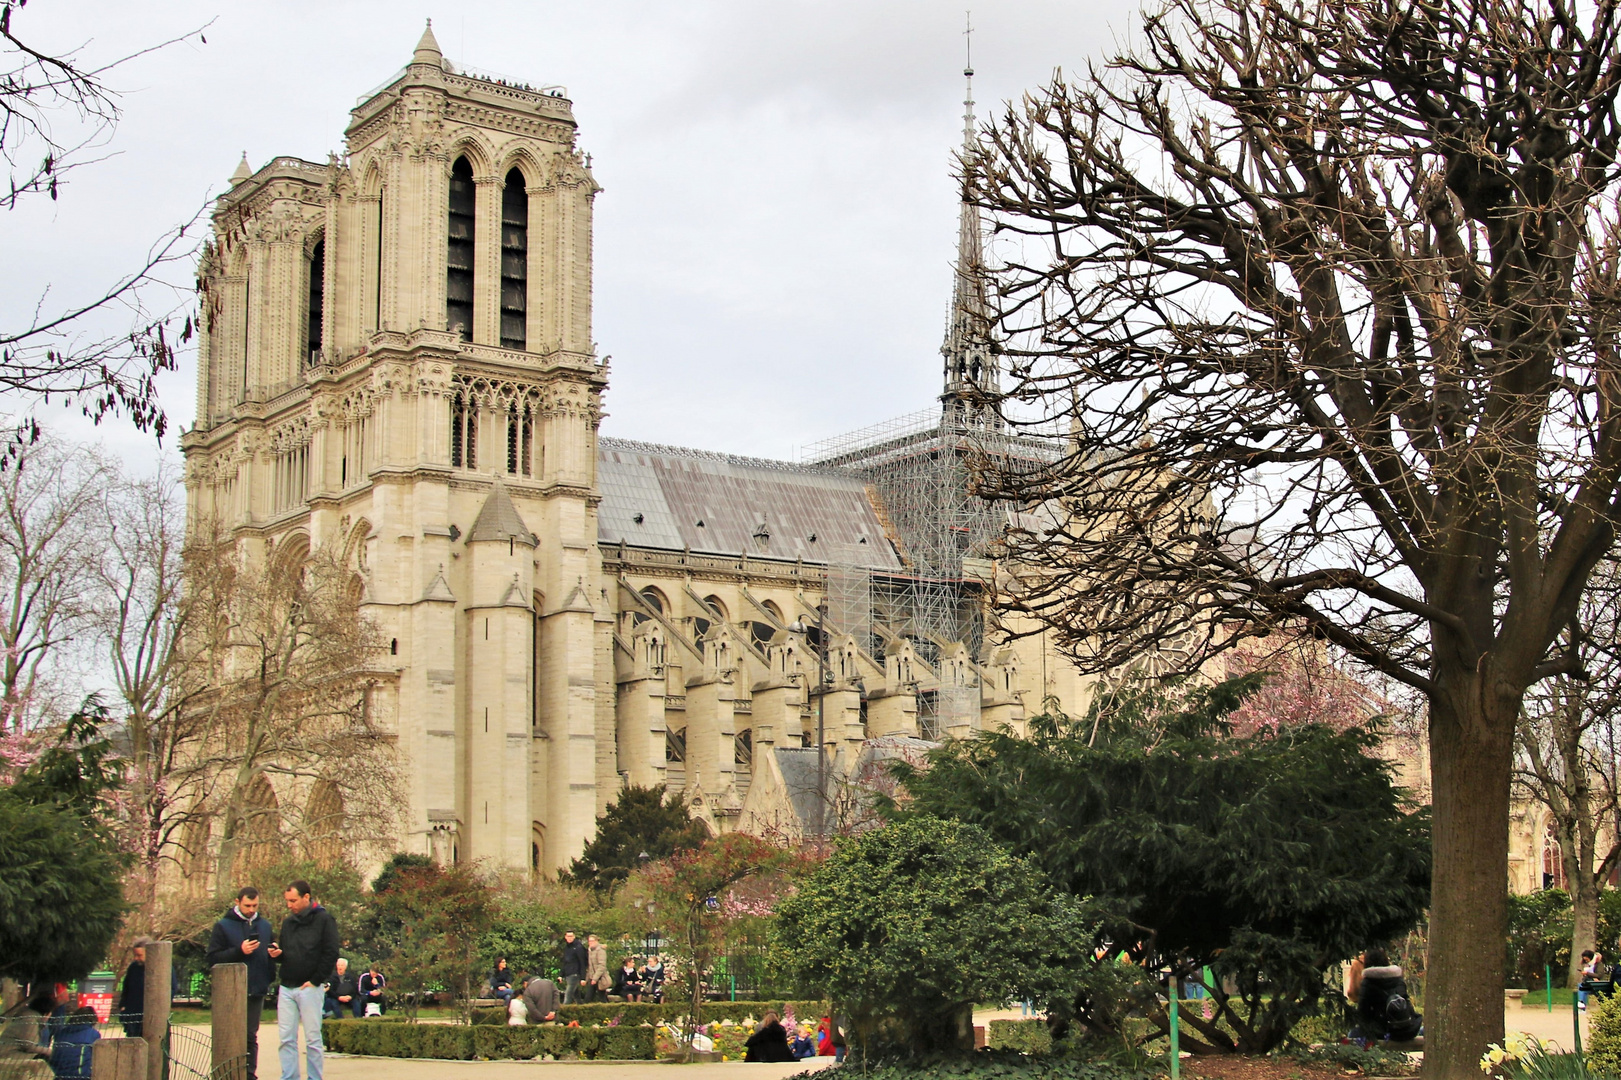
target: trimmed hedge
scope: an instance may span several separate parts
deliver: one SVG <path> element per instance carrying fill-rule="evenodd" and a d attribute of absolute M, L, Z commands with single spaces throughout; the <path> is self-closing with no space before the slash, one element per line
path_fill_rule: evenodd
<path fill-rule="evenodd" d="M 1051 1030 L 1044 1019 L 1000 1019 L 989 1021 L 987 1033 L 987 1046 L 996 1050 L 1010 1050 L 1026 1053 L 1046 1054 L 1052 1050 Z"/>
<path fill-rule="evenodd" d="M 599 1025 L 614 1020 L 623 1025 L 657 1024 L 684 1018 L 687 1008 L 686 1002 L 666 1002 L 658 1004 L 643 1002 L 615 1002 L 559 1006 L 557 1020 L 562 1023 L 577 1021 L 582 1027 Z M 790 1006 L 798 1019 L 818 1019 L 828 1012 L 828 1003 L 823 1001 L 739 1001 L 704 1003 L 701 1020 L 705 1023 L 723 1020 L 741 1021 L 750 1016 L 758 1019 L 767 1009 L 782 1014 Z M 503 1008 L 473 1009 L 472 1022 L 475 1026 L 507 1024 L 507 1010 Z"/>
<path fill-rule="evenodd" d="M 324 1020 L 323 1033 L 326 1050 L 336 1053 L 383 1057 L 470 1060 L 475 1058 L 498 1059 L 531 1059 L 545 1055 L 606 1060 L 652 1060 L 656 1056 L 654 1028 L 647 1026 L 593 1026 L 569 1027 L 557 1024 L 516 1027 L 486 1025 L 475 1027 L 444 1024 L 377 1023 L 373 1020 Z"/>

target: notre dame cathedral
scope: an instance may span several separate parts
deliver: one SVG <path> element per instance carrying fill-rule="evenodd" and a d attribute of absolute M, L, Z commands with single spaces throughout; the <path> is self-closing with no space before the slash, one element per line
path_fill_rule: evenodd
<path fill-rule="evenodd" d="M 279 156 L 255 171 L 244 159 L 214 214 L 215 239 L 199 273 L 209 312 L 200 355 L 196 426 L 183 437 L 191 518 L 222 523 L 246 559 L 336 544 L 363 582 L 364 608 L 389 644 L 374 710 L 396 729 L 407 814 L 395 848 L 549 873 L 576 856 L 625 782 L 675 790 L 712 830 L 827 826 L 817 742 L 835 777 L 988 724 L 1021 724 L 1027 709 L 1083 707 L 1087 684 L 1035 634 L 1004 645 L 993 630 L 994 546 L 1007 514 L 969 495 L 963 448 L 996 440 L 1006 453 L 1050 454 L 1037 440 L 1003 433 L 993 411 L 996 359 L 979 326 L 979 219 L 965 203 L 942 392 L 930 408 L 826 444 L 801 464 L 760 460 L 598 437 L 609 366 L 595 355 L 591 330 L 594 181 L 565 92 L 464 72 L 443 56 L 429 27 L 404 68 L 352 110 L 343 153 L 320 163 Z M 271 799 L 292 807 L 311 794 L 271 780 Z"/>

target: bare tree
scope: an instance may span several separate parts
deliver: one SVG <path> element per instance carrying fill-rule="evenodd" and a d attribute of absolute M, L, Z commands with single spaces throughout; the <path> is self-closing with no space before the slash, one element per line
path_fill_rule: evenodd
<path fill-rule="evenodd" d="M 206 732 L 201 711 L 186 709 L 189 688 L 181 670 L 183 629 L 188 607 L 183 589 L 184 494 L 174 467 L 165 460 L 154 474 L 131 478 L 110 467 L 104 476 L 97 507 L 99 517 L 93 563 L 96 584 L 94 624 L 104 646 L 118 713 L 127 741 L 129 780 L 123 793 L 129 849 L 136 856 L 127 893 L 143 914 L 142 926 L 160 926 L 158 883 L 165 863 L 187 861 L 184 845 L 209 778 L 196 767 L 201 738 Z"/>
<path fill-rule="evenodd" d="M 194 227 L 205 211 L 202 207 L 192 220 L 163 235 L 148 251 L 141 264 L 94 296 L 58 307 L 46 307 L 47 289 L 20 325 L 0 326 L 0 390 L 48 399 L 51 395 L 73 399 L 95 422 L 114 414 L 127 415 L 138 428 L 162 435 L 167 424 L 156 394 L 155 376 L 175 367 L 175 348 L 191 338 L 195 324 L 185 312 L 190 300 L 183 286 L 164 279 L 170 264 L 189 262 L 196 251 Z M 95 66 L 82 62 L 77 52 L 54 54 L 26 42 L 14 27 L 22 0 L 0 0 L 0 153 L 8 172 L 8 190 L 0 193 L 0 209 L 12 209 L 25 197 L 40 195 L 56 200 L 69 173 L 94 162 L 118 123 L 118 93 L 103 80 L 122 63 L 192 37 L 206 41 L 198 30 Z M 39 438 L 39 427 L 26 419 L 17 432 L 24 443 Z M 119 324 L 111 329 L 100 317 L 109 316 Z"/>
<path fill-rule="evenodd" d="M 1204 655 L 1281 626 L 1302 626 L 1427 698 L 1435 817 L 1426 1073 L 1461 1080 L 1503 1030 L 1502 985 L 1508 826 L 1515 727 L 1529 686 L 1580 666 L 1579 650 L 1561 646 L 1592 568 L 1613 544 L 1621 457 L 1616 331 L 1621 315 L 1621 244 L 1616 225 L 1620 68 L 1616 0 L 1404 4 L 1386 0 L 1172 0 L 1145 15 L 1129 51 L 1081 80 L 1056 79 L 990 127 L 965 165 L 965 190 L 995 222 L 994 305 L 1010 371 L 1008 414 L 1068 426 L 1075 444 L 1055 467 L 986 477 L 985 492 L 1040 505 L 1012 553 L 1034 567 L 1011 602 L 1040 617 L 1081 665 L 1106 671 L 1171 641 Z"/>
<path fill-rule="evenodd" d="M 1548 808 L 1559 845 L 1561 869 L 1573 902 L 1573 934 L 1569 975 L 1572 985 L 1580 978 L 1580 951 L 1596 947 L 1599 896 L 1621 859 L 1621 790 L 1618 786 L 1616 751 L 1621 719 L 1621 577 L 1615 563 L 1606 560 L 1582 604 L 1578 631 L 1586 641 L 1583 671 L 1556 677 L 1530 690 L 1517 730 L 1518 748 L 1515 779 L 1521 794 Z"/>
<path fill-rule="evenodd" d="M 206 725 L 201 751 L 190 765 L 213 784 L 202 808 L 220 823 L 220 840 L 215 862 L 219 882 L 243 863 L 284 856 L 282 845 L 291 840 L 308 856 L 380 841 L 393 835 L 398 807 L 393 733 L 373 709 L 373 686 L 390 676 L 377 666 L 386 648 L 375 626 L 361 613 L 361 582 L 339 553 L 290 540 L 260 562 L 248 559 L 219 532 L 200 525 L 186 553 L 187 594 L 182 679 L 185 714 Z"/>
<path fill-rule="evenodd" d="M 48 714 L 68 697 L 75 706 L 83 690 L 77 677 L 57 678 L 70 669 L 90 625 L 97 506 L 105 463 L 94 450 L 63 443 L 44 434 L 39 441 L 21 450 L 14 467 L 0 473 L 0 734 L 16 731 Z"/>

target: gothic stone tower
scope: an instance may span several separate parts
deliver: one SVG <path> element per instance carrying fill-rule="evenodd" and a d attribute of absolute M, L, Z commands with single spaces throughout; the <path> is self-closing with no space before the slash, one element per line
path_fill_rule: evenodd
<path fill-rule="evenodd" d="M 253 560 L 292 545 L 340 545 L 363 583 L 366 608 L 392 646 L 373 710 L 397 724 L 408 808 L 403 847 L 440 856 L 551 870 L 576 855 L 593 829 L 600 793 L 618 786 L 613 763 L 612 618 L 598 589 L 596 441 L 606 366 L 594 357 L 591 333 L 591 213 L 597 187 L 576 147 L 571 104 L 559 88 L 537 89 L 458 71 L 443 58 L 429 28 L 404 69 L 353 109 L 344 156 L 319 164 L 281 156 L 255 172 L 242 163 L 214 213 L 214 235 L 199 273 L 205 308 L 196 427 L 183 437 L 191 520 L 219 522 Z"/>

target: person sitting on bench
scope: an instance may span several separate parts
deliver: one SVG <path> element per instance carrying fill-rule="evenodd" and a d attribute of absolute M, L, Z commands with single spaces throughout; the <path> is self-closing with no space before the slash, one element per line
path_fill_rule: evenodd
<path fill-rule="evenodd" d="M 1366 965 L 1362 973 L 1357 1002 L 1358 1026 L 1363 1040 L 1406 1042 L 1418 1038 L 1422 1033 L 1422 1017 L 1413 1009 L 1401 966 L 1390 964 L 1389 956 L 1384 949 L 1376 947 L 1365 951 Z"/>

